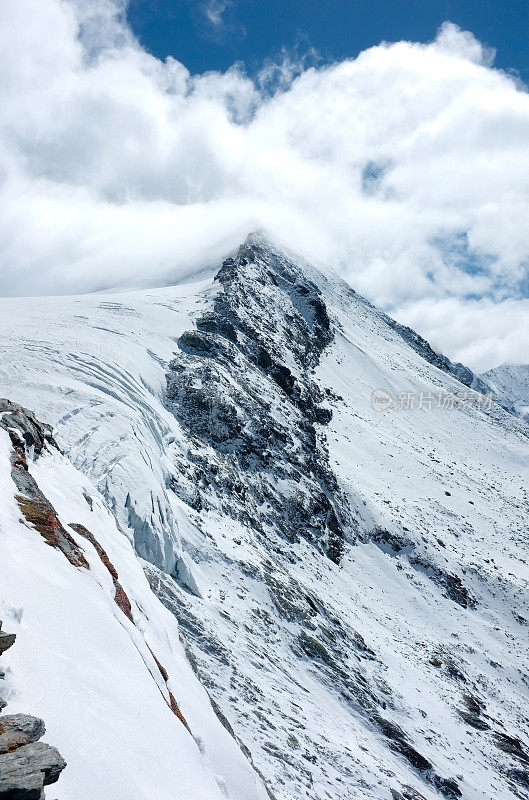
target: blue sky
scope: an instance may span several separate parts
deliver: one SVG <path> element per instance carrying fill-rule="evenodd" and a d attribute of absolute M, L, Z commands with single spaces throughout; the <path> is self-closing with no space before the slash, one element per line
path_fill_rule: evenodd
<path fill-rule="evenodd" d="M 431 41 L 442 21 L 449 20 L 470 31 L 481 41 L 497 49 L 496 65 L 505 70 L 515 70 L 526 82 L 529 78 L 529 3 L 524 0 L 383 0 L 227 0 L 130 0 L 128 16 L 130 25 L 146 49 L 161 58 L 171 55 L 181 61 L 195 74 L 209 70 L 224 70 L 236 61 L 243 61 L 250 74 L 258 69 L 266 58 L 273 58 L 284 48 L 305 52 L 311 47 L 316 49 L 324 62 L 355 56 L 361 51 L 384 40 Z"/>

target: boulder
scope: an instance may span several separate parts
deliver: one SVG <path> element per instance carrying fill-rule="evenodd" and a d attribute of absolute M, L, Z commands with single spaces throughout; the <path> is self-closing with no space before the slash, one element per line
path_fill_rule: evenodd
<path fill-rule="evenodd" d="M 17 748 L 12 752 L 0 755 L 0 800 L 40 800 L 42 793 L 43 787 L 57 781 L 66 764 L 64 760 L 56 749 L 41 742 L 34 742 Z"/>

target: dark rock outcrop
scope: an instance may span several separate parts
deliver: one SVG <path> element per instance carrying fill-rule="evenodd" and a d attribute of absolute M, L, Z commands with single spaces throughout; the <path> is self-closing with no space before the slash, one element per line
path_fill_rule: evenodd
<path fill-rule="evenodd" d="M 409 345 L 428 362 L 454 377 L 465 386 L 485 395 L 490 392 L 490 388 L 480 377 L 476 375 L 466 366 L 458 362 L 454 363 L 449 358 L 442 354 L 436 352 L 426 340 L 412 329 L 397 322 L 387 315 L 383 315 L 386 321 L 402 338 Z"/>
<path fill-rule="evenodd" d="M 463 695 L 463 700 L 465 704 L 466 708 L 462 709 L 458 709 L 459 716 L 469 725 L 476 730 L 489 730 L 491 725 L 484 719 L 483 714 L 485 707 L 484 703 L 476 697 L 468 693 Z"/>
<path fill-rule="evenodd" d="M 37 458 L 47 444 L 57 448 L 57 444 L 53 438 L 51 426 L 40 422 L 32 412 L 9 400 L 0 398 L 0 425 L 11 434 L 15 433 L 17 437 L 32 453 Z"/>
<path fill-rule="evenodd" d="M 494 740 L 497 747 L 504 752 L 518 759 L 525 764 L 529 765 L 529 754 L 524 745 L 519 739 L 503 733 L 495 733 Z"/>
<path fill-rule="evenodd" d="M 217 506 L 264 536 L 271 526 L 284 540 L 295 541 L 303 536 L 338 564 L 344 541 L 344 523 L 349 511 L 329 464 L 325 440 L 316 426 L 328 423 L 333 412 L 323 404 L 327 394 L 312 380 L 311 373 L 334 334 L 321 291 L 284 256 L 264 246 L 257 237 L 249 237 L 235 257 L 226 259 L 215 278 L 220 287 L 212 309 L 197 319 L 197 329 L 184 332 L 178 340 L 179 347 L 167 376 L 167 404 L 190 437 L 190 448 L 166 484 L 197 511 Z"/>

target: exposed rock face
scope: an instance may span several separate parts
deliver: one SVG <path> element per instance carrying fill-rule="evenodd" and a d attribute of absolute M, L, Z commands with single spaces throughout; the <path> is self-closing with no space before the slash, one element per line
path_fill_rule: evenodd
<path fill-rule="evenodd" d="M 0 656 L 13 645 L 16 639 L 16 635 L 8 633 L 2 630 L 2 622 L 0 619 Z M 0 710 L 1 712 L 6 705 L 6 702 L 2 698 L 0 692 Z M 0 682 L 3 681 L 5 674 L 0 666 Z M 0 687 L 1 689 L 1 682 Z"/>
<path fill-rule="evenodd" d="M 272 525 L 288 542 L 304 537 L 338 564 L 343 549 L 344 521 L 350 515 L 329 464 L 324 437 L 318 428 L 329 421 L 332 411 L 325 405 L 326 391 L 315 383 L 310 374 L 327 345 L 332 341 L 333 333 L 326 306 L 317 287 L 298 272 L 292 262 L 262 246 L 257 238 L 250 238 L 239 250 L 236 257 L 226 259 L 216 277 L 219 287 L 213 309 L 197 320 L 197 330 L 186 331 L 178 340 L 179 352 L 171 364 L 167 379 L 167 404 L 191 438 L 188 459 L 178 463 L 169 487 L 196 509 L 217 507 L 263 534 Z"/>
<path fill-rule="evenodd" d="M 67 764 L 56 749 L 46 744 L 37 741 L 18 747 L 12 751 L 0 756 L 0 799 L 5 800 L 39 800 L 42 796 L 43 787 L 56 782 Z"/>
<path fill-rule="evenodd" d="M 46 445 L 56 447 L 50 427 L 39 422 L 31 412 L 7 400 L 0 400 L 0 427 L 4 428 L 10 436 L 13 448 L 11 458 L 11 474 L 18 491 L 16 498 L 24 517 L 41 535 L 49 545 L 60 550 L 74 566 L 88 568 L 88 563 L 82 551 L 61 523 L 54 508 L 42 492 L 28 469 L 27 457 L 38 457 Z"/>
<path fill-rule="evenodd" d="M 225 260 L 215 279 L 219 289 L 209 307 L 181 337 L 167 377 L 167 404 L 184 432 L 174 445 L 174 469 L 166 484 L 191 510 L 183 548 L 170 577 L 153 566 L 144 565 L 151 587 L 177 618 L 191 663 L 239 742 L 249 747 L 264 776 L 274 775 L 273 789 L 282 797 L 376 797 L 375 777 L 369 786 L 352 742 L 333 738 L 332 723 L 314 733 L 322 696 L 350 712 L 347 727 L 359 721 L 383 743 L 385 771 L 395 799 L 466 796 L 465 780 L 445 757 L 426 712 L 411 708 L 393 682 L 384 643 L 363 629 L 364 637 L 357 631 L 340 572 L 347 569 L 348 543 L 355 544 L 352 559 L 377 558 L 375 548 L 384 552 L 383 569 L 371 582 L 384 582 L 391 572 L 436 597 L 456 615 L 477 613 L 483 596 L 473 574 L 444 557 L 445 543 L 429 530 L 426 513 L 410 527 L 391 524 L 390 531 L 376 525 L 368 529 L 354 494 L 345 502 L 329 460 L 325 431 L 334 431 L 345 401 L 327 387 L 328 365 L 337 351 L 346 366 L 348 313 L 366 321 L 354 349 L 360 364 L 380 376 L 380 364 L 361 349 L 373 333 L 383 354 L 386 340 L 407 356 L 402 340 L 421 356 L 417 372 L 457 391 L 443 373 L 478 391 L 487 391 L 471 372 L 439 355 L 421 337 L 378 312 L 341 285 L 338 300 L 329 284 L 300 263 L 251 236 L 234 257 Z M 451 711 L 464 732 L 491 732 L 495 723 L 461 701 L 461 692 L 475 692 L 477 683 L 454 642 L 454 646 L 424 652 L 424 660 L 436 681 L 448 684 L 447 694 L 458 693 Z M 353 455 L 367 415 L 357 403 L 343 432 Z M 394 776 L 403 766 L 408 771 L 399 782 Z M 375 446 L 367 454 L 377 462 L 379 454 Z M 352 373 L 352 384 L 365 376 Z M 352 310 L 339 316 L 348 302 Z"/>
<path fill-rule="evenodd" d="M 17 438 L 27 447 L 31 454 L 37 457 L 40 455 L 46 443 L 56 448 L 57 446 L 53 438 L 51 426 L 40 422 L 32 412 L 6 399 L 0 398 L 0 425 L 5 429 L 12 432 L 16 432 Z"/>
<path fill-rule="evenodd" d="M 73 379 L 86 382 L 65 416 L 81 468 L 96 477 L 109 504 L 134 531 L 138 555 L 153 561 L 143 566 L 153 589 L 177 618 L 188 655 L 220 719 L 271 786 L 278 799 L 434 800 L 441 797 L 479 800 L 529 798 L 526 647 L 527 603 L 525 562 L 527 494 L 516 471 L 527 459 L 517 437 L 526 437 L 518 420 L 500 409 L 421 413 L 403 407 L 382 415 L 369 405 L 373 389 L 451 392 L 459 392 L 455 379 L 474 385 L 472 373 L 448 362 L 412 331 L 392 322 L 344 286 L 251 237 L 235 258 L 225 260 L 213 286 L 201 279 L 198 290 L 171 287 L 133 301 L 145 316 L 137 331 L 127 322 L 118 332 L 122 345 L 101 356 L 105 344 L 99 315 L 82 345 L 91 355 L 71 353 Z M 121 608 L 113 610 L 122 627 L 131 628 L 117 592 L 118 573 L 89 531 L 67 527 L 95 566 L 92 544 L 115 582 L 102 581 Z M 148 656 L 146 663 L 166 701 L 178 717 L 167 669 Z M 66 370 L 64 340 L 59 338 L 48 369 Z M 167 395 L 158 392 L 177 340 L 179 346 L 167 378 Z M 162 316 L 161 333 L 145 346 L 141 343 Z M 163 545 L 174 535 L 174 548 Z"/>

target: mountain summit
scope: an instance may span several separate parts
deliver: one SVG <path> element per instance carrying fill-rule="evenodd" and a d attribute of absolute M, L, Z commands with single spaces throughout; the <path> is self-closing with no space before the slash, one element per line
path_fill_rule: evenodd
<path fill-rule="evenodd" d="M 28 472 L 47 499 L 80 563 L 72 563 L 23 511 L 12 475 L 12 443 L 7 422 L 2 433 L 2 486 L 5 497 L 0 566 L 4 590 L 0 616 L 17 636 L 17 659 L 9 663 L 9 702 L 44 717 L 49 737 L 67 762 L 53 796 L 113 800 L 218 798 L 296 800 L 434 800 L 439 797 L 484 800 L 529 797 L 527 601 L 527 423 L 490 399 L 485 381 L 435 352 L 423 338 L 385 316 L 330 271 L 323 273 L 255 233 L 210 273 L 184 285 L 123 293 L 0 301 L 1 393 L 53 426 L 53 439 L 36 458 L 31 442 L 21 441 Z M 47 662 L 44 681 L 34 653 L 37 646 Z"/>

